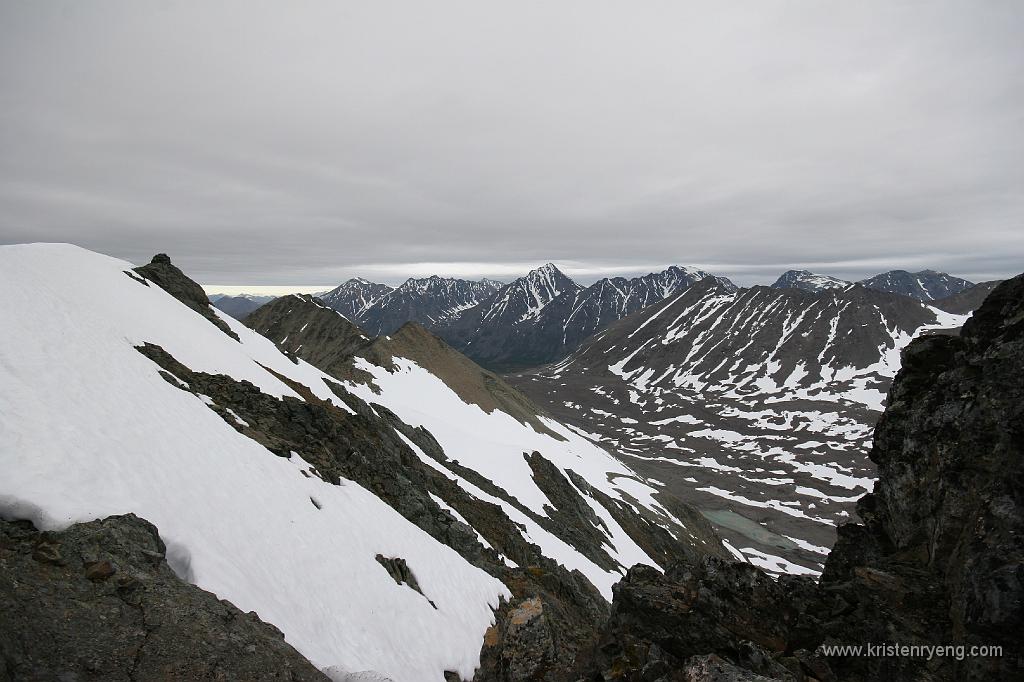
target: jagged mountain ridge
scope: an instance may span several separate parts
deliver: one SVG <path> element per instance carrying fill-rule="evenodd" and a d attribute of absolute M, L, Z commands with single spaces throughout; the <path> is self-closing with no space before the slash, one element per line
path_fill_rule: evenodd
<path fill-rule="evenodd" d="M 860 281 L 859 284 L 871 289 L 904 295 L 922 301 L 931 301 L 948 297 L 958 293 L 973 286 L 972 282 L 945 273 L 932 270 L 924 270 L 912 273 L 904 270 L 892 270 Z"/>
<path fill-rule="evenodd" d="M 287 354 L 261 335 L 213 311 L 203 293 L 165 258 L 142 268 L 69 246 L 0 247 L 4 284 L 13 294 L 0 307 L 6 335 L 0 415 L 17 437 L 0 442 L 2 514 L 32 520 L 40 529 L 55 530 L 75 521 L 134 510 L 157 525 L 176 559 L 170 565 L 190 580 L 281 628 L 293 646 L 318 665 L 384 671 L 396 680 L 443 680 L 445 670 L 470 679 L 496 606 L 499 618 L 483 649 L 483 669 L 498 670 L 511 659 L 552 671 L 570 665 L 602 617 L 614 581 L 635 561 L 664 565 L 684 547 L 725 555 L 710 526 L 682 502 L 655 495 L 656 488 L 578 434 L 534 409 L 540 429 L 511 413 L 503 397 L 525 402 L 468 361 L 454 364 L 444 343 L 413 325 L 390 346 L 370 344 L 387 362 L 368 353 L 351 357 L 351 375 L 326 373 L 297 357 L 306 353 L 328 367 L 345 361 L 323 350 L 345 337 L 358 349 L 364 342 L 348 321 L 310 296 L 275 300 L 282 347 L 302 336 Z M 496 405 L 489 411 L 469 401 L 420 364 L 443 363 L 462 391 L 489 391 Z M 524 649 L 537 633 L 523 624 L 556 629 L 558 646 L 540 654 Z M 36 339 L 60 334 L 61 347 L 38 345 Z M 54 428 L 50 414 L 60 414 L 62 428 Z M 33 443 L 31 458 L 20 444 Z"/>
<path fill-rule="evenodd" d="M 732 292 L 706 279 L 670 299 L 612 325 L 559 364 L 509 377 L 510 381 L 560 419 L 576 424 L 644 473 L 668 484 L 668 489 L 688 496 L 748 559 L 773 572 L 819 572 L 837 525 L 847 519 L 856 498 L 871 488 L 875 470 L 866 457 L 871 430 L 899 364 L 899 352 L 913 336 L 931 329 L 957 328 L 965 318 L 940 311 L 909 298 L 855 286 L 816 293 L 786 288 L 755 287 Z"/>
<path fill-rule="evenodd" d="M 664 271 L 634 278 L 605 278 L 586 288 L 582 287 L 549 262 L 509 284 L 476 307 L 467 311 L 456 323 L 438 332 L 457 348 L 483 366 L 501 371 L 543 364 L 559 359 L 573 350 L 585 339 L 609 324 L 675 293 L 696 282 L 713 276 L 696 269 L 673 266 Z M 723 287 L 736 288 L 727 279 L 715 278 Z"/>
<path fill-rule="evenodd" d="M 356 314 L 354 320 L 372 336 L 392 333 L 408 321 L 415 321 L 430 329 L 439 329 L 447 326 L 458 320 L 463 313 L 485 299 L 499 287 L 500 283 L 486 279 L 477 281 L 432 276 L 425 278 L 410 278 L 397 288 L 383 294 Z"/>
<path fill-rule="evenodd" d="M 394 291 L 392 286 L 371 282 L 362 278 L 351 278 L 334 289 L 317 295 L 326 304 L 352 321 L 358 321 L 361 312 L 387 293 Z"/>

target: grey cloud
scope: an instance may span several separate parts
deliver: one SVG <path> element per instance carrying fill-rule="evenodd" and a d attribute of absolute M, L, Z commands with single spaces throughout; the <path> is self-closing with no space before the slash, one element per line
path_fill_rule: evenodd
<path fill-rule="evenodd" d="M 675 263 L 701 265 L 748 285 L 795 266 L 854 279 L 895 267 L 932 267 L 977 280 L 1014 275 L 1024 264 L 1024 72 L 1024 6 L 1017 2 L 707 3 L 649 2 L 475 3 L 196 2 L 106 1 L 96 2 L 1 3 L 0 16 L 0 242 L 69 241 L 137 262 L 164 250 L 201 281 L 257 285 L 326 285 L 357 273 L 397 281 L 431 263 L 447 271 L 508 278 L 510 272 L 551 260 L 575 269 L 581 280 Z"/>

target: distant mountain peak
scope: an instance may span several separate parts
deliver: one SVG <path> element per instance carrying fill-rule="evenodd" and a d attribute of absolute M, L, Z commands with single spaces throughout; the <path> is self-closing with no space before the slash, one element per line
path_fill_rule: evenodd
<path fill-rule="evenodd" d="M 973 282 L 952 276 L 946 273 L 929 269 L 913 272 L 903 270 L 891 270 L 860 281 L 859 283 L 868 288 L 911 297 L 921 301 L 931 301 L 945 298 L 959 293 L 973 286 Z"/>
<path fill-rule="evenodd" d="M 318 296 L 324 303 L 351 320 L 357 319 L 360 313 L 380 298 L 393 290 L 392 286 L 372 282 L 360 277 L 351 278 L 332 290 Z"/>
<path fill-rule="evenodd" d="M 545 278 L 551 281 L 568 282 L 576 283 L 573 280 L 559 269 L 555 264 L 549 262 L 530 271 L 523 279 L 531 280 L 532 279 Z"/>
<path fill-rule="evenodd" d="M 819 292 L 831 289 L 840 289 L 850 286 L 850 282 L 826 275 L 817 274 L 807 270 L 789 270 L 781 275 L 770 287 L 775 289 L 790 288 L 813 292 Z"/>

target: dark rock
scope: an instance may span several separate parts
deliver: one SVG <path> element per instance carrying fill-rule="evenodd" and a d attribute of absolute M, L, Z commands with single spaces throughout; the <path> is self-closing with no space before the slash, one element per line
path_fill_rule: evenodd
<path fill-rule="evenodd" d="M 713 654 L 699 656 L 695 656 L 687 660 L 680 679 L 686 682 L 766 682 L 771 679 L 751 672 L 727 662 Z"/>
<path fill-rule="evenodd" d="M 85 576 L 90 580 L 97 581 L 106 579 L 115 574 L 116 570 L 111 562 L 106 560 L 102 561 L 90 562 L 85 564 Z"/>
<path fill-rule="evenodd" d="M 0 522 L 0 679 L 9 680 L 277 680 L 324 680 L 328 679 L 286 643 L 278 629 L 176 576 L 164 560 L 165 548 L 154 526 L 130 514 L 75 525 L 59 533 L 40 533 L 29 521 Z M 40 548 L 59 545 L 67 562 L 40 571 L 34 557 Z"/>
<path fill-rule="evenodd" d="M 171 295 L 206 318 L 223 332 L 237 341 L 239 337 L 213 311 L 209 299 L 201 286 L 186 276 L 182 271 L 172 264 L 169 257 L 165 254 L 157 254 L 148 265 L 135 267 L 134 271 L 157 285 Z"/>

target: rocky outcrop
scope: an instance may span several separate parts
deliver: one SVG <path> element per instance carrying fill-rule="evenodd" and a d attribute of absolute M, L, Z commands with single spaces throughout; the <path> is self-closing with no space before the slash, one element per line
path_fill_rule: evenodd
<path fill-rule="evenodd" d="M 996 659 L 967 657 L 962 661 L 942 659 L 935 673 L 951 679 L 982 679 L 994 674 L 1024 676 L 1020 631 L 1024 631 L 1024 274 L 998 286 L 964 326 L 960 336 L 933 336 L 920 339 L 905 349 L 902 369 L 889 393 L 889 406 L 877 425 L 871 457 L 880 470 L 874 493 L 863 498 L 857 507 L 865 527 L 842 534 L 827 563 L 823 584 L 841 587 L 866 584 L 882 575 L 882 584 L 901 595 L 929 592 L 934 599 L 919 604 L 922 615 L 941 610 L 941 620 L 923 624 L 939 635 L 934 643 L 1004 646 L 1004 656 Z M 905 618 L 911 620 L 915 609 L 912 603 Z M 874 631 L 888 634 L 880 622 Z M 851 666 L 872 671 L 869 664 Z"/>
<path fill-rule="evenodd" d="M 129 514 L 75 525 L 61 532 L 40 532 L 29 521 L 0 522 L 0 680 L 253 680 L 327 681 L 327 677 L 295 651 L 276 628 L 176 576 L 168 564 L 166 548 L 153 524 Z"/>
<path fill-rule="evenodd" d="M 348 369 L 349 362 L 354 353 L 368 345 L 372 340 L 360 328 L 313 296 L 300 294 L 281 297 L 262 306 L 245 318 L 244 324 L 273 341 L 284 352 L 293 357 L 299 357 L 331 374 L 337 376 Z"/>
<path fill-rule="evenodd" d="M 149 264 L 134 268 L 134 272 L 139 274 L 147 280 L 154 283 L 171 295 L 206 318 L 223 332 L 237 341 L 238 337 L 214 312 L 210 301 L 202 287 L 188 277 L 178 268 L 172 264 L 170 258 L 165 254 L 156 254 Z"/>
<path fill-rule="evenodd" d="M 861 499 L 857 510 L 864 523 L 843 525 L 820 582 L 785 576 L 775 581 L 753 567 L 690 554 L 663 573 L 635 566 L 616 588 L 612 612 L 594 655 L 591 676 L 604 680 L 748 679 L 741 675 L 759 675 L 770 679 L 863 680 L 892 679 L 939 680 L 1024 679 L 1024 654 L 1019 633 L 1024 632 L 1024 278 L 1023 274 L 998 286 L 957 336 L 938 335 L 919 338 L 904 350 L 903 365 L 889 393 L 888 406 L 876 428 L 871 456 L 880 471 L 875 490 Z M 917 646 L 905 656 L 867 646 Z M 857 654 L 828 648 L 844 645 L 865 647 Z M 741 670 L 715 668 L 709 655 Z M 1001 647 L 998 655 L 977 647 Z"/>

